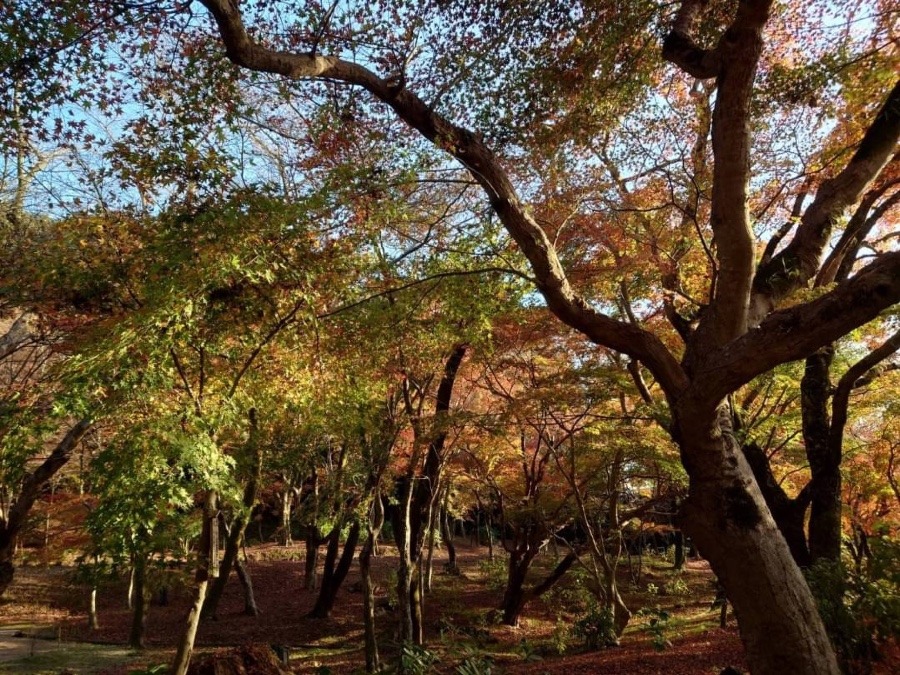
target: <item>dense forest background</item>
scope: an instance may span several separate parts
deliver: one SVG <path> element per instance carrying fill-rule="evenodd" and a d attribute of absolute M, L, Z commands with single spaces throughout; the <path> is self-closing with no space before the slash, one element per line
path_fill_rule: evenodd
<path fill-rule="evenodd" d="M 448 579 L 500 578 L 487 625 L 516 627 L 551 594 L 579 585 L 580 596 L 556 596 L 583 650 L 621 644 L 639 628 L 663 649 L 669 612 L 652 599 L 636 556 L 660 555 L 669 597 L 691 594 L 681 574 L 703 570 L 696 583 L 735 609 L 746 665 L 755 674 L 866 672 L 895 658 L 899 618 L 900 319 L 898 10 L 893 3 L 739 1 L 427 2 L 20 2 L 0 5 L 0 134 L 0 596 L 14 595 L 21 563 L 56 560 L 78 571 L 72 583 L 92 594 L 90 622 L 99 631 L 95 597 L 128 580 L 130 645 L 144 647 L 150 600 L 171 589 L 185 599 L 170 672 L 187 672 L 200 624 L 216 617 L 230 577 L 241 580 L 248 615 L 258 614 L 246 544 L 303 549 L 293 574 L 313 599 L 303 611 L 324 621 L 345 599 L 348 573 L 358 593 L 359 667 L 371 673 L 388 663 L 411 673 L 435 645 L 431 598 Z M 489 668 L 485 655 L 472 652 L 458 667 Z M 458 562 L 453 540 L 469 542 Z"/>

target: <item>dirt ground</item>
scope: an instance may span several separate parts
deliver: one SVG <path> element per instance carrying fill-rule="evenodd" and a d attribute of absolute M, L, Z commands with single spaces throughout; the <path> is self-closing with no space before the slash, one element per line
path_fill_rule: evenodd
<path fill-rule="evenodd" d="M 684 585 L 671 594 L 665 588 L 673 579 L 670 563 L 662 560 L 645 561 L 640 583 L 629 589 L 627 600 L 634 610 L 660 608 L 672 615 L 658 635 L 649 628 L 653 613 L 634 617 L 620 647 L 585 653 L 571 627 L 583 611 L 577 576 L 526 608 L 519 628 L 496 625 L 491 617 L 501 598 L 502 563 L 487 564 L 487 549 L 457 542 L 462 577 L 443 573 L 444 551 L 435 556 L 433 590 L 427 599 L 426 620 L 428 649 L 437 657 L 433 672 L 452 672 L 467 659 L 490 663 L 493 673 L 598 673 L 638 675 L 718 674 L 725 666 L 744 667 L 742 649 L 733 618 L 726 629 L 718 628 L 718 611 L 709 609 L 714 593 L 711 572 L 703 561 L 692 561 L 678 578 Z M 147 624 L 147 652 L 138 655 L 123 650 L 129 633 L 130 613 L 126 606 L 127 585 L 124 580 L 102 586 L 98 595 L 99 631 L 87 628 L 88 586 L 74 582 L 72 566 L 21 567 L 6 599 L 0 602 L 0 645 L 1 672 L 104 673 L 112 675 L 167 662 L 181 632 L 191 595 L 187 581 L 171 585 L 168 605 L 151 604 Z M 362 594 L 356 591 L 359 575 L 355 565 L 344 585 L 330 619 L 307 619 L 316 595 L 302 588 L 302 546 L 284 547 L 268 544 L 248 548 L 248 564 L 261 614 L 256 618 L 242 615 L 243 597 L 236 579 L 231 580 L 215 620 L 202 623 L 196 641 L 201 649 L 256 643 L 285 646 L 290 650 L 292 668 L 299 673 L 360 673 L 364 660 L 362 648 Z M 379 586 L 379 596 L 387 599 L 393 586 L 396 552 L 384 546 L 373 567 Z M 378 615 L 381 652 L 388 662 L 396 658 L 395 615 L 387 609 Z M 95 645 L 95 656 L 75 657 L 86 643 Z M 36 651 L 55 652 L 45 667 Z M 12 637 L 18 630 L 27 637 Z"/>

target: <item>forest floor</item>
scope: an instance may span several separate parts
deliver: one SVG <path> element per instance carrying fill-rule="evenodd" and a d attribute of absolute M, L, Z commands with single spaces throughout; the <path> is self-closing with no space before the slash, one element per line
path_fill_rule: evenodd
<path fill-rule="evenodd" d="M 713 575 L 704 561 L 690 559 L 682 572 L 676 574 L 670 562 L 658 557 L 644 557 L 637 584 L 630 584 L 628 566 L 621 569 L 626 601 L 636 614 L 618 647 L 592 652 L 584 650 L 572 627 L 585 611 L 585 576 L 571 573 L 555 589 L 526 607 L 519 628 L 497 625 L 493 620 L 502 595 L 503 560 L 489 561 L 487 548 L 456 541 L 461 576 L 443 573 L 446 552 L 436 553 L 432 589 L 426 604 L 426 638 L 429 651 L 438 659 L 430 672 L 454 673 L 466 659 L 490 663 L 493 673 L 594 673 L 640 675 L 718 674 L 726 665 L 744 669 L 742 647 L 731 615 L 726 629 L 719 628 L 719 612 L 710 608 L 715 592 Z M 99 630 L 87 628 L 88 586 L 74 579 L 74 566 L 21 566 L 6 598 L 0 601 L 0 672 L 23 673 L 149 673 L 152 665 L 169 662 L 191 599 L 190 584 L 184 581 L 171 587 L 168 605 L 151 604 L 147 623 L 147 651 L 136 653 L 125 649 L 131 618 L 125 603 L 126 585 L 122 580 L 100 586 L 98 597 Z M 228 646 L 263 643 L 290 647 L 292 669 L 299 673 L 361 673 L 364 662 L 361 594 L 355 564 L 343 586 L 330 619 L 307 619 L 316 595 L 302 588 L 303 548 L 262 544 L 246 549 L 260 615 L 256 618 L 243 615 L 243 593 L 236 579 L 231 580 L 219 608 L 218 619 L 202 623 L 196 639 L 199 651 Z M 392 595 L 397 561 L 395 549 L 384 545 L 372 565 L 382 598 Z M 396 660 L 396 613 L 386 610 L 378 615 L 383 660 Z M 542 555 L 544 565 L 553 565 L 553 554 Z"/>

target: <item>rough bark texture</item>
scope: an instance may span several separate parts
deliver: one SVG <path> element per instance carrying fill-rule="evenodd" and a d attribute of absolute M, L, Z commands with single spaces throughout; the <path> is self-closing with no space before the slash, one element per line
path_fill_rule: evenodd
<path fill-rule="evenodd" d="M 830 370 L 835 350 L 829 345 L 807 358 L 805 370 L 801 383 L 803 437 L 811 472 L 810 491 L 811 503 L 809 529 L 809 545 L 811 562 L 824 558 L 838 561 L 840 554 L 841 493 L 840 488 L 840 454 L 834 456 L 829 447 L 829 433 L 831 422 L 828 407 L 831 391 Z"/>
<path fill-rule="evenodd" d="M 725 589 L 735 611 L 754 673 L 827 673 L 836 675 L 840 672 L 815 604 L 803 577 L 767 508 L 748 464 L 730 430 L 730 411 L 723 405 L 717 419 L 686 405 L 677 409 L 677 432 L 680 436 L 690 479 L 690 493 L 683 510 L 684 529 L 695 541 L 702 555 L 708 559 Z"/>
<path fill-rule="evenodd" d="M 759 487 L 773 518 L 786 542 L 796 563 L 802 568 L 808 567 L 811 563 L 805 528 L 805 516 L 809 505 L 810 489 L 805 489 L 794 499 L 789 498 L 777 481 L 771 470 L 767 456 L 757 444 L 751 442 L 742 446 L 743 453 L 750 466 Z"/>

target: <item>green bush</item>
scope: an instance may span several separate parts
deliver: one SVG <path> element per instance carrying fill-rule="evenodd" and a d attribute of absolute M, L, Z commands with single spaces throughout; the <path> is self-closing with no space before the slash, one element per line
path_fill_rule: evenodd
<path fill-rule="evenodd" d="M 665 594 L 670 595 L 685 596 L 690 594 L 690 589 L 684 579 L 679 575 L 667 582 L 664 587 L 665 591 Z"/>
<path fill-rule="evenodd" d="M 486 559 L 480 560 L 478 565 L 480 573 L 482 574 L 489 588 L 493 590 L 503 590 L 506 586 L 508 575 L 508 559 L 504 556 L 495 556 L 494 560 Z"/>
<path fill-rule="evenodd" d="M 554 586 L 549 592 L 550 604 L 564 607 L 573 612 L 579 612 L 587 610 L 591 603 L 596 602 L 594 590 L 592 590 L 593 580 L 583 567 L 575 567 L 568 572 L 565 579 L 560 583 Z"/>
<path fill-rule="evenodd" d="M 491 675 L 492 671 L 492 663 L 491 659 L 472 650 L 466 657 L 460 665 L 458 665 L 455 671 L 457 675 Z"/>
<path fill-rule="evenodd" d="M 575 635 L 583 640 L 586 648 L 590 650 L 597 650 L 616 645 L 618 641 L 615 631 L 613 612 L 608 607 L 602 607 L 594 602 L 588 609 L 587 613 L 575 622 L 573 631 Z"/>
<path fill-rule="evenodd" d="M 399 661 L 397 672 L 403 675 L 424 675 L 430 671 L 432 665 L 437 661 L 436 655 L 425 648 L 411 643 L 404 643 L 401 648 Z"/>
<path fill-rule="evenodd" d="M 820 614 L 845 672 L 855 675 L 861 675 L 871 672 L 871 664 L 880 658 L 880 646 L 890 640 L 900 638 L 900 543 L 884 538 L 873 538 L 870 542 L 871 554 L 866 564 L 858 569 L 847 568 L 844 564 L 820 560 L 806 572 L 807 581 L 817 601 Z"/>
<path fill-rule="evenodd" d="M 671 646 L 671 643 L 666 636 L 670 614 L 658 606 L 654 608 L 644 608 L 639 611 L 637 615 L 649 617 L 647 628 L 653 639 L 653 646 L 656 651 L 662 651 Z"/>

